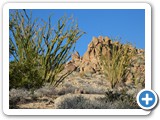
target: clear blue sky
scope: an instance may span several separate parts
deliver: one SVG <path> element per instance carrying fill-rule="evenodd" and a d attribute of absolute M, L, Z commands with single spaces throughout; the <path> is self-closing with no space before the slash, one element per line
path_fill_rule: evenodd
<path fill-rule="evenodd" d="M 97 37 L 101 35 L 102 36 L 108 36 L 112 38 L 119 37 L 121 37 L 123 43 L 124 42 L 131 42 L 131 43 L 136 45 L 137 48 L 141 48 L 144 49 L 145 47 L 145 10 L 143 9 L 136 10 L 136 9 L 114 9 L 90 10 L 85 9 L 81 10 L 74 10 L 76 9 L 70 10 L 61 10 L 63 9 L 56 10 L 52 9 L 54 10 L 32 10 L 32 13 L 33 17 L 37 18 L 42 18 L 46 21 L 48 20 L 48 16 L 52 14 L 53 13 L 54 14 L 52 18 L 54 24 L 56 20 L 65 14 L 69 17 L 73 14 L 73 18 L 77 20 L 79 25 L 79 28 L 86 32 L 88 34 L 83 35 L 78 41 L 76 46 L 76 50 L 80 53 L 81 57 L 87 49 L 88 44 L 89 44 L 92 39 L 93 35 Z"/>

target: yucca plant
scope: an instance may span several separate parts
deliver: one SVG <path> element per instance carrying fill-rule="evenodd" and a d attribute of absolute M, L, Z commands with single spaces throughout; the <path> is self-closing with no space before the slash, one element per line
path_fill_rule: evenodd
<path fill-rule="evenodd" d="M 132 48 L 130 43 L 128 43 L 123 45 L 118 42 L 115 42 L 116 44 L 113 43 L 113 44 L 110 49 L 110 55 L 108 56 L 102 54 L 101 57 L 102 68 L 107 80 L 110 82 L 110 87 L 113 88 L 118 84 L 122 82 L 125 82 L 126 79 L 129 74 L 131 69 L 131 65 L 133 61 L 132 62 L 132 57 L 135 56 L 136 51 L 133 47 Z M 106 49 L 108 49 L 108 46 L 106 46 Z"/>
<path fill-rule="evenodd" d="M 9 43 L 10 61 L 16 65 L 14 66 L 18 65 L 19 67 L 23 66 L 24 70 L 18 69 L 18 73 L 21 78 L 20 77 L 18 82 L 22 82 L 25 78 L 26 83 L 31 84 L 35 83 L 33 82 L 39 82 L 38 86 L 42 86 L 44 83 L 48 82 L 56 86 L 63 81 L 66 76 L 70 74 L 71 73 L 66 73 L 62 75 L 58 79 L 57 77 L 61 72 L 64 68 L 64 64 L 70 59 L 71 55 L 75 48 L 76 41 L 84 34 L 84 32 L 80 30 L 77 23 L 72 19 L 67 18 L 66 16 L 62 16 L 57 22 L 57 23 L 53 29 L 52 24 L 52 16 L 49 16 L 48 22 L 43 21 L 38 21 L 38 19 L 32 19 L 32 12 L 30 12 L 30 14 L 25 10 L 11 10 L 9 22 L 9 31 L 10 29 Z M 16 79 L 13 77 L 14 72 L 14 71 L 9 73 L 12 77 L 10 77 L 10 83 L 14 82 L 14 84 L 18 84 L 20 83 L 16 83 Z M 33 76 L 32 83 L 30 80 L 29 76 Z M 13 64 L 11 68 L 10 66 L 10 72 L 12 67 L 12 70 L 14 65 Z M 31 67 L 24 67 L 29 65 Z M 35 76 L 34 76 L 33 72 L 35 72 Z M 40 79 L 42 80 L 36 80 L 38 79 L 36 78 Z M 37 75 L 39 77 L 35 77 Z M 23 83 L 22 86 L 20 87 L 23 87 Z M 12 85 L 15 86 L 17 85 Z M 33 85 L 28 85 L 31 86 Z"/>

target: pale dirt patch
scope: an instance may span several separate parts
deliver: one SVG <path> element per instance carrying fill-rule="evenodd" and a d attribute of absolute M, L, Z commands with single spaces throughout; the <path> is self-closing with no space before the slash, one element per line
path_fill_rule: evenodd
<path fill-rule="evenodd" d="M 51 98 L 49 97 L 44 97 L 38 98 L 34 101 L 26 103 L 19 104 L 16 106 L 20 109 L 54 109 L 54 99 L 58 98 L 56 97 L 58 96 L 55 96 Z"/>

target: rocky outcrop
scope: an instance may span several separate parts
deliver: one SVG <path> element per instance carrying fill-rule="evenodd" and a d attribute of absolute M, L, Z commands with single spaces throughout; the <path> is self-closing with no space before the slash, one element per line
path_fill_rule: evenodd
<path fill-rule="evenodd" d="M 92 69 L 89 70 L 95 69 L 93 70 L 98 71 L 100 70 L 100 58 L 101 54 L 106 55 L 109 57 L 111 57 L 111 53 L 110 50 L 111 52 L 110 48 L 112 47 L 112 43 L 111 43 L 112 41 L 107 37 L 103 38 L 102 36 L 97 37 L 99 38 L 93 37 L 93 38 L 91 42 L 89 43 L 88 48 L 82 59 L 82 66 L 80 66 L 85 68 L 86 66 L 85 64 L 87 63 L 87 67 L 91 67 Z"/>
<path fill-rule="evenodd" d="M 73 54 L 72 55 L 72 60 L 68 63 L 67 64 L 67 68 L 79 68 L 79 72 L 87 75 L 91 75 L 98 72 L 101 72 L 102 69 L 101 68 L 100 56 L 103 55 L 104 55 L 109 58 L 113 57 L 112 56 L 111 50 L 113 49 L 113 46 L 118 48 L 117 49 L 117 50 L 122 48 L 122 46 L 125 46 L 121 44 L 117 41 L 113 41 L 108 37 L 104 37 L 100 36 L 97 38 L 98 37 L 93 37 L 91 42 L 88 45 L 87 51 L 86 51 L 82 57 L 81 58 L 78 52 L 76 52 Z M 127 79 L 126 84 L 128 84 L 132 83 L 132 79 L 138 76 L 140 77 L 136 78 L 137 79 L 137 83 L 140 81 L 144 81 L 145 75 L 144 77 L 145 65 L 144 50 L 142 49 L 137 49 L 132 46 L 130 46 L 129 50 L 136 50 L 137 54 L 136 52 L 137 55 L 133 58 L 135 62 L 133 63 L 131 71 L 132 71 L 128 76 L 128 81 Z"/>

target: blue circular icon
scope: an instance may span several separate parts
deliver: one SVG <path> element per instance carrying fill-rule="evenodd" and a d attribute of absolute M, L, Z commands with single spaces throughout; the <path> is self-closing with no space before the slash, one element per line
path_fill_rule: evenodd
<path fill-rule="evenodd" d="M 154 108 L 157 103 L 157 95 L 153 90 L 149 90 L 143 89 L 145 90 L 142 90 L 138 93 L 137 98 L 137 102 L 138 104 L 142 109 L 149 110 L 153 108 Z"/>

